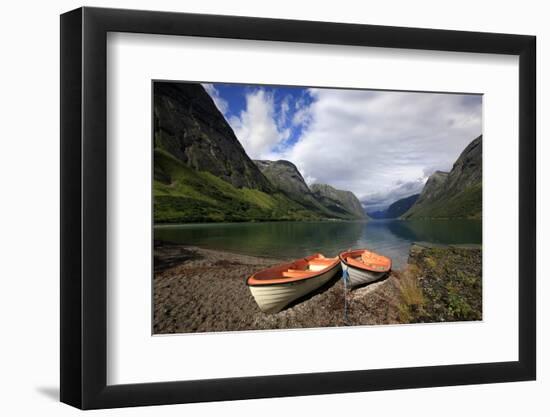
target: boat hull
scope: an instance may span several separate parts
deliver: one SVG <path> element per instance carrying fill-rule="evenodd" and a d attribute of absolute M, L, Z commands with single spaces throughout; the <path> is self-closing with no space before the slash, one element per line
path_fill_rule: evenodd
<path fill-rule="evenodd" d="M 352 266 L 348 265 L 341 261 L 341 265 L 343 272 L 347 271 L 348 276 L 347 281 L 348 285 L 353 288 L 361 285 L 376 281 L 383 277 L 389 272 L 378 272 L 370 271 L 363 269 L 356 268 Z"/>
<path fill-rule="evenodd" d="M 292 302 L 300 298 L 317 289 L 332 279 L 341 269 L 340 265 L 336 263 L 336 266 L 320 275 L 301 281 L 285 283 L 253 286 L 249 286 L 251 292 L 256 302 L 262 311 L 266 313 L 276 313 L 280 311 Z"/>

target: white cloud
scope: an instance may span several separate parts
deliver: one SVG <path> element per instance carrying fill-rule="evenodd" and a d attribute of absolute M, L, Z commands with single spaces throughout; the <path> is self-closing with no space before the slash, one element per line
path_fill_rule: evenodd
<path fill-rule="evenodd" d="M 227 101 L 223 99 L 220 95 L 218 91 L 213 84 L 205 84 L 207 83 L 203 84 L 202 85 L 213 100 L 219 110 L 224 114 L 226 114 L 229 108 Z"/>
<path fill-rule="evenodd" d="M 290 96 L 286 96 L 282 101 L 280 107 L 280 113 L 278 121 L 278 124 L 280 128 L 284 128 L 287 122 L 287 117 L 290 110 Z"/>
<path fill-rule="evenodd" d="M 292 119 L 292 124 L 296 127 L 303 126 L 305 127 L 311 120 L 312 115 L 309 106 L 307 106 L 303 97 L 295 102 L 295 112 Z"/>
<path fill-rule="evenodd" d="M 306 125 L 310 120 L 310 113 L 309 108 L 305 107 L 298 110 L 297 110 L 293 117 L 292 122 L 294 126 Z"/>
<path fill-rule="evenodd" d="M 418 191 L 428 175 L 437 169 L 450 170 L 454 162 L 464 148 L 481 133 L 481 98 L 477 96 L 419 93 L 321 89 L 309 89 L 314 102 L 293 114 L 297 123 L 303 120 L 309 120 L 299 141 L 292 147 L 275 156 L 280 159 L 288 159 L 297 165 L 304 177 L 331 184 L 335 187 L 353 191 L 362 201 L 371 197 L 384 204 L 391 204 L 390 199 L 405 197 L 400 191 L 414 193 Z M 407 189 L 403 184 L 416 184 L 415 188 Z"/>
<path fill-rule="evenodd" d="M 273 159 L 277 157 L 276 149 L 288 139 L 291 133 L 290 129 L 284 129 L 278 126 L 273 94 L 267 92 L 263 89 L 258 89 L 246 94 L 246 109 L 241 112 L 238 116 L 233 116 L 229 118 L 229 122 L 239 140 L 249 155 L 253 159 Z"/>
<path fill-rule="evenodd" d="M 238 138 L 250 157 L 254 159 L 286 159 L 296 164 L 309 185 L 314 182 L 327 183 L 337 188 L 353 191 L 370 209 L 383 208 L 398 199 L 420 192 L 429 175 L 437 170 L 449 171 L 462 150 L 482 132 L 481 96 L 449 94 L 327 89 L 307 89 L 300 98 L 284 97 L 277 109 L 273 91 L 257 88 L 246 93 L 246 108 L 239 113 L 231 115 L 228 120 Z M 210 90 L 205 86 L 215 100 L 221 100 L 216 90 Z M 300 137 L 289 142 L 289 138 L 301 132 Z"/>

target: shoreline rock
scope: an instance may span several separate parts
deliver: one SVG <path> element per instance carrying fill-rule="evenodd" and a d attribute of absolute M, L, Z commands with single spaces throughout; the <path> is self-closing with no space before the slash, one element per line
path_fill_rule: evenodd
<path fill-rule="evenodd" d="M 420 242 L 412 244 L 409 253 L 409 269 L 413 269 L 412 274 L 416 276 L 424 301 L 415 307 L 410 313 L 409 322 L 441 322 L 482 320 L 482 245 L 442 245 Z"/>

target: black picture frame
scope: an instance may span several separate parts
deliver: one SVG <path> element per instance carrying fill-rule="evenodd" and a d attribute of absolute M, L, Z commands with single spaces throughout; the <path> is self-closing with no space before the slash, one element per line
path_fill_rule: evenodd
<path fill-rule="evenodd" d="M 84 7 L 61 15 L 61 325 L 61 401 L 82 409 L 105 408 L 351 392 L 534 380 L 536 376 L 536 107 L 536 38 L 532 36 L 273 19 L 96 8 Z M 107 304 L 106 246 L 107 242 L 107 182 L 106 41 L 108 32 L 120 32 L 328 44 L 514 55 L 519 56 L 519 262 L 519 361 L 437 366 L 232 378 L 107 386 Z"/>

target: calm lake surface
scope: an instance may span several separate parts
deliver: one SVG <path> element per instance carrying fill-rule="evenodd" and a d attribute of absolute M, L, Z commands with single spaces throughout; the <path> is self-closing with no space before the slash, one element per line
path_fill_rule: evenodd
<path fill-rule="evenodd" d="M 482 244 L 482 222 L 477 220 L 373 220 L 368 222 L 287 222 L 188 224 L 156 226 L 154 230 L 155 239 L 252 255 L 289 259 L 300 258 L 319 251 L 327 256 L 335 256 L 340 252 L 349 248 L 368 248 L 392 258 L 394 269 L 399 269 L 406 265 L 410 243 L 417 241 L 444 244 Z"/>

